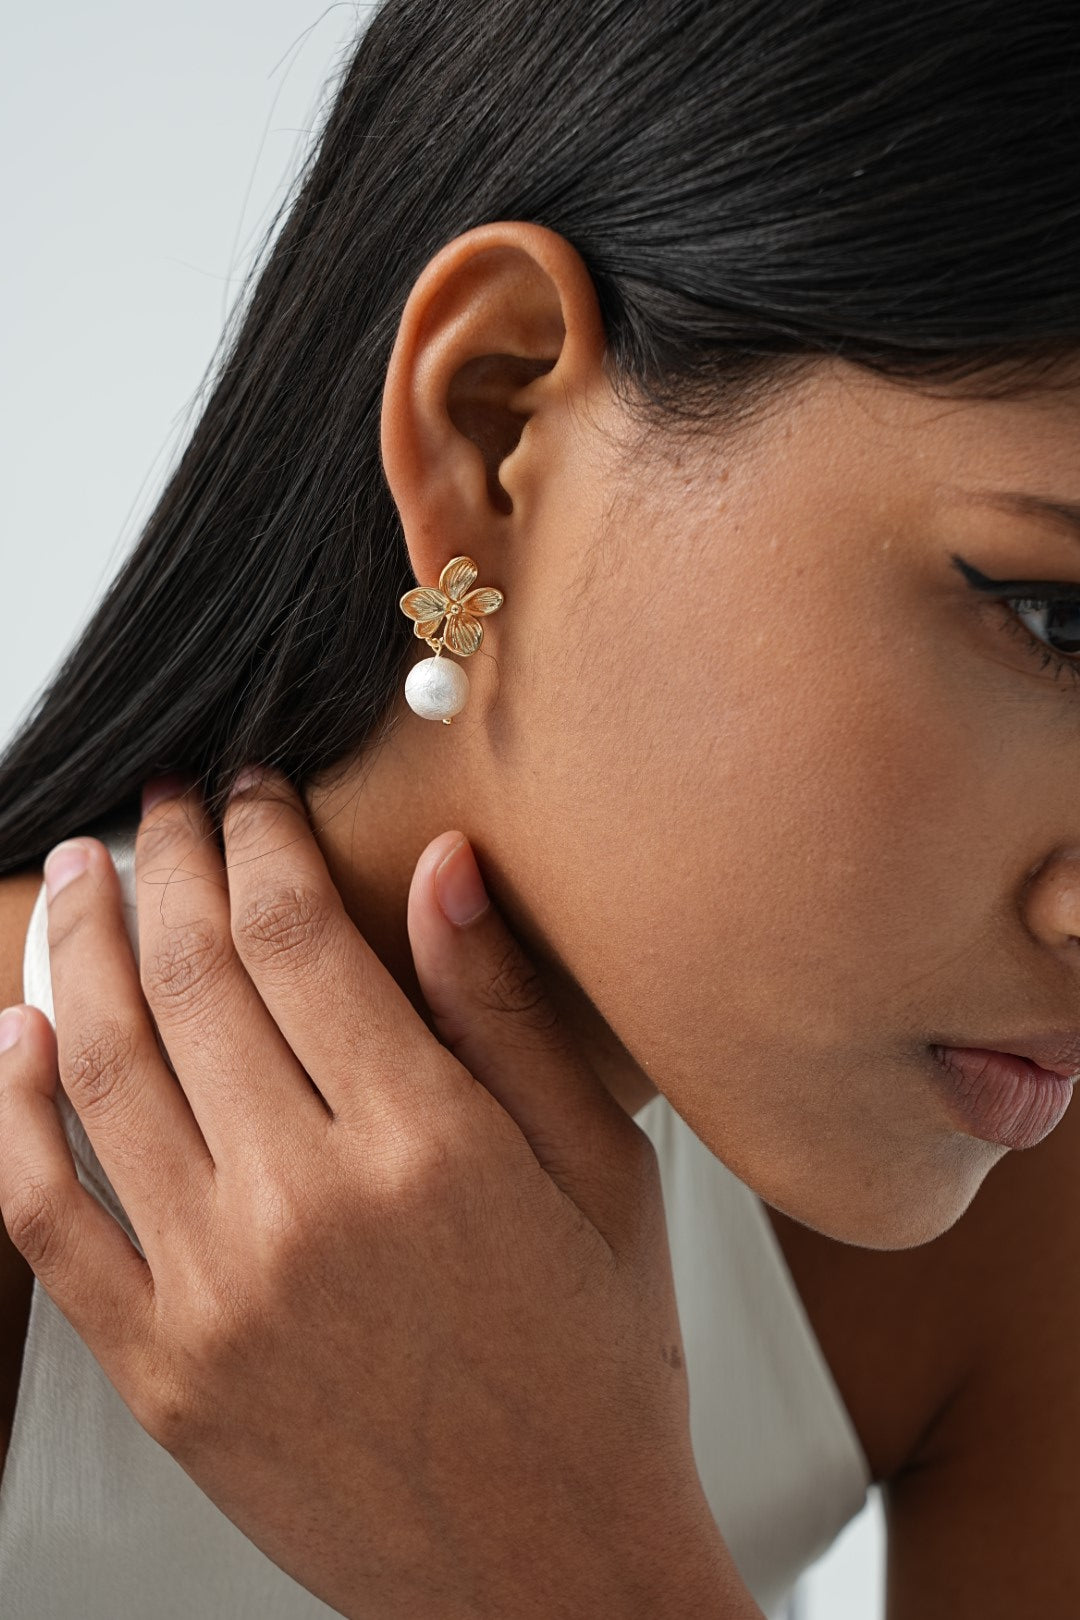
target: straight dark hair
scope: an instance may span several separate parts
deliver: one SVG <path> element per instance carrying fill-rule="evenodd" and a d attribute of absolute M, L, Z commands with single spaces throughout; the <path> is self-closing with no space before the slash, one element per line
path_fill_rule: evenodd
<path fill-rule="evenodd" d="M 331 770 L 380 734 L 416 644 L 397 600 L 415 582 L 379 454 L 379 414 L 387 362 L 407 295 L 424 265 L 448 240 L 485 221 L 525 219 L 562 233 L 580 252 L 598 288 L 611 382 L 648 431 L 705 431 L 747 416 L 800 362 L 833 355 L 912 384 L 986 395 L 1041 385 L 1080 342 L 1077 77 L 1080 7 L 1061 0 L 545 0 L 384 0 L 335 74 L 317 142 L 270 228 L 213 360 L 204 408 L 139 540 L 0 761 L 0 873 L 38 862 L 57 840 L 132 812 L 147 775 L 184 768 L 201 782 L 215 826 L 232 776 L 246 762 L 273 763 L 296 783 Z"/>

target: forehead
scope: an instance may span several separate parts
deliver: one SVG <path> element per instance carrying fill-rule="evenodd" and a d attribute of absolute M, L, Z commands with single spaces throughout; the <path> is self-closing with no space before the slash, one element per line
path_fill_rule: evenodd
<path fill-rule="evenodd" d="M 718 429 L 686 442 L 652 440 L 648 454 L 621 467 L 607 529 L 653 558 L 650 536 L 662 550 L 665 568 L 678 567 L 702 581 L 726 576 L 742 557 L 756 567 L 832 560 L 850 570 L 857 557 L 875 558 L 883 547 L 907 548 L 914 555 L 934 540 L 1041 532 L 1032 522 L 975 500 L 1018 494 L 1080 504 L 1080 377 L 1062 386 L 999 399 L 931 394 L 845 362 L 818 363 L 778 394 L 751 431 L 730 436 Z"/>
<path fill-rule="evenodd" d="M 871 493 L 891 480 L 922 488 L 966 485 L 1043 494 L 1080 504 L 1080 364 L 1062 365 L 1051 383 L 1000 397 L 983 397 L 938 386 L 933 390 L 888 378 L 849 363 L 829 360 L 815 366 L 772 405 L 760 430 L 746 438 L 745 455 L 757 473 L 809 479 L 820 486 L 855 477 Z"/>
<path fill-rule="evenodd" d="M 695 557 L 702 546 L 710 561 L 717 561 L 717 524 L 723 524 L 727 549 L 741 537 L 752 547 L 764 534 L 783 551 L 800 535 L 916 534 L 937 531 L 939 516 L 981 533 L 994 510 L 971 502 L 972 495 L 1041 497 L 1080 506 L 1080 359 L 1061 363 L 1045 384 L 996 398 L 977 395 L 971 381 L 961 389 L 916 387 L 844 361 L 827 358 L 804 365 L 766 400 L 766 408 L 732 433 L 720 425 L 684 437 L 659 431 L 638 442 L 635 455 L 620 460 L 608 521 L 637 534 L 660 521 L 665 533 L 675 526 Z M 1007 530 L 1009 512 L 996 520 Z"/>

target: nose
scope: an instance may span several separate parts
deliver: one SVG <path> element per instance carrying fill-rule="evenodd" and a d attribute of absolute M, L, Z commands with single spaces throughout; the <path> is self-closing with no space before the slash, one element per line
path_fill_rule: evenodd
<path fill-rule="evenodd" d="M 1022 902 L 1026 926 L 1039 942 L 1074 959 L 1080 946 L 1080 846 L 1053 852 L 1026 881 Z"/>

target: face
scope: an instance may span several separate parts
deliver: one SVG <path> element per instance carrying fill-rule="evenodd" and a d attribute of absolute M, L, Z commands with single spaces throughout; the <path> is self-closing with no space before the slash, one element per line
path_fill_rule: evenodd
<path fill-rule="evenodd" d="M 615 468 L 606 436 L 584 432 L 532 514 L 535 562 L 517 570 L 498 698 L 487 721 L 499 767 L 489 778 L 489 817 L 519 905 L 643 1071 L 709 1147 L 769 1202 L 826 1233 L 875 1248 L 925 1242 L 954 1223 L 1005 1148 L 973 1137 L 953 1117 L 930 1043 L 1009 1049 L 1024 1034 L 1080 1019 L 1080 681 L 1043 663 L 1003 607 L 971 589 L 952 554 L 993 579 L 1074 581 L 1080 597 L 1080 545 L 1065 529 L 976 502 L 971 491 L 1025 491 L 1079 498 L 1080 391 L 1025 404 L 931 400 L 843 365 L 822 365 L 741 448 L 718 441 Z M 1042 636 L 1055 621 L 1046 609 L 1023 617 Z"/>
<path fill-rule="evenodd" d="M 974 587 L 953 558 L 992 580 L 1074 582 L 1080 599 L 1080 537 L 1063 525 L 978 498 L 1017 491 L 1079 501 L 1080 378 L 1075 387 L 1007 401 L 932 398 L 840 362 L 822 361 L 789 386 L 752 430 L 682 442 L 656 431 L 639 443 L 599 369 L 582 363 L 529 419 L 527 431 L 488 452 L 505 498 L 489 516 L 440 439 L 447 412 L 409 416 L 425 389 L 440 394 L 436 308 L 423 308 L 426 348 L 396 360 L 388 387 L 398 440 L 386 439 L 388 472 L 421 582 L 462 550 L 506 596 L 480 656 L 469 658 L 470 706 L 449 729 L 409 714 L 366 782 L 370 806 L 347 821 L 374 827 L 380 803 L 414 859 L 423 838 L 455 825 L 472 836 L 497 904 L 545 958 L 584 1039 L 619 1058 L 638 1103 L 656 1087 L 709 1149 L 770 1204 L 830 1236 L 874 1248 L 926 1243 L 956 1222 L 1006 1147 L 976 1137 L 955 1114 L 932 1044 L 1016 1051 L 1023 1036 L 1080 1021 L 1080 683 L 1025 635 L 1068 647 L 1069 613 L 1027 608 L 1022 619 Z M 457 343 L 468 322 L 453 302 L 445 326 Z"/>

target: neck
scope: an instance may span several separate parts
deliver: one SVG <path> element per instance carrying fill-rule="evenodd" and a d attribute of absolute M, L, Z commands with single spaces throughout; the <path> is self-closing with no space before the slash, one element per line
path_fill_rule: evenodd
<path fill-rule="evenodd" d="M 484 793 L 482 776 L 469 769 L 464 726 L 454 738 L 444 735 L 452 729 L 423 721 L 405 711 L 382 741 L 367 749 L 355 762 L 308 784 L 304 793 L 317 841 L 348 914 L 430 1029 L 430 1018 L 415 972 L 406 924 L 408 892 L 416 861 L 428 841 L 452 827 L 464 832 L 476 848 L 492 900 L 536 967 L 546 991 L 582 1053 L 616 1100 L 632 1115 L 656 1094 L 655 1088 L 574 980 L 531 928 L 523 906 L 514 902 L 512 883 L 502 881 L 497 818 L 488 805 L 499 798 Z"/>

